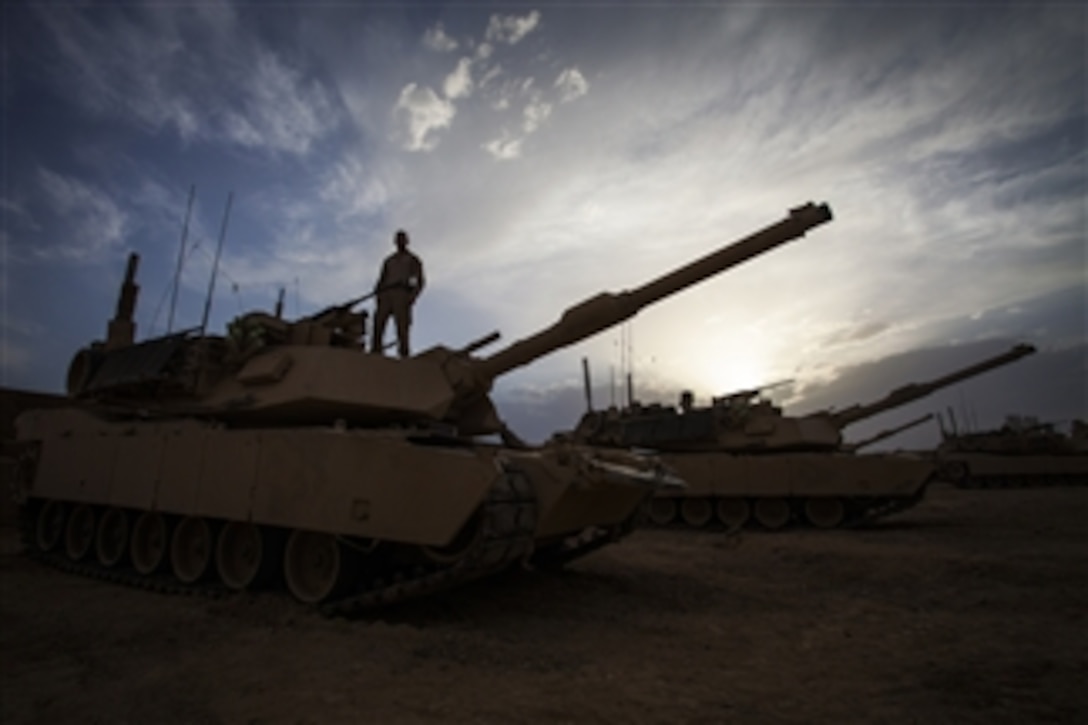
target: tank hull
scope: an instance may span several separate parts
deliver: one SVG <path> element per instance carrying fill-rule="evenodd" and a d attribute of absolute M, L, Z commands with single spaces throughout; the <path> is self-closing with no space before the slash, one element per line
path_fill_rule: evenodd
<path fill-rule="evenodd" d="M 1006 455 L 976 452 L 956 453 L 938 454 L 938 479 L 962 488 L 1003 488 L 1049 486 L 1088 485 L 1088 454 L 1049 455 L 1041 454 Z"/>
<path fill-rule="evenodd" d="M 410 429 L 349 429 L 341 427 L 235 428 L 189 419 L 150 421 L 112 421 L 75 408 L 30 411 L 17 420 L 21 462 L 15 489 L 22 510 L 28 548 L 46 560 L 87 573 L 103 573 L 144 585 L 148 579 L 131 570 L 148 556 L 135 531 L 146 524 L 170 533 L 169 559 L 153 569 L 171 571 L 182 584 L 208 588 L 251 588 L 248 578 L 232 576 L 230 570 L 245 569 L 257 543 L 265 563 L 304 602 L 313 593 L 290 582 L 321 580 L 321 573 L 308 571 L 307 557 L 334 557 L 350 571 L 337 573 L 327 595 L 312 598 L 328 612 L 342 613 L 446 589 L 519 563 L 568 561 L 628 532 L 653 488 L 649 479 L 597 475 L 590 450 L 567 447 L 525 450 L 471 444 Z M 216 551 L 196 577 L 184 554 L 185 547 Z M 110 536 L 125 539 L 120 546 L 107 543 Z"/>
<path fill-rule="evenodd" d="M 934 471 L 933 462 L 917 456 L 897 454 L 856 455 L 845 453 L 777 453 L 769 455 L 694 452 L 661 454 L 663 459 L 688 485 L 683 489 L 656 492 L 650 510 L 650 520 L 657 525 L 750 527 L 777 530 L 793 526 L 842 527 L 868 522 L 920 503 Z"/>

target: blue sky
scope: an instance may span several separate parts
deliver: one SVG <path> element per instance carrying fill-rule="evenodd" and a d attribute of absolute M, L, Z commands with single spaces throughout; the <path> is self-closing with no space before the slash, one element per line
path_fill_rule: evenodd
<path fill-rule="evenodd" d="M 271 306 L 283 286 L 289 315 L 304 314 L 369 290 L 397 228 L 408 229 L 429 281 L 417 307 L 412 347 L 460 346 L 497 328 L 509 343 L 553 322 L 563 309 L 599 291 L 628 289 L 781 218 L 790 207 L 812 200 L 831 204 L 836 220 L 793 243 L 650 308 L 627 324 L 508 376 L 495 386 L 501 413 L 530 439 L 570 425 L 581 410 L 581 357 L 591 359 L 601 404 L 609 401 L 608 379 L 632 369 L 639 398 L 672 401 L 686 387 L 704 402 L 712 395 L 785 378 L 794 380 L 781 399 L 791 411 L 846 405 L 1005 350 L 1014 341 L 1032 342 L 1041 353 L 928 401 L 929 410 L 955 402 L 987 426 L 1014 412 L 1058 420 L 1087 415 L 1086 308 L 1088 13 L 1082 4 L 922 3 L 508 3 L 330 4 L 185 2 L 136 4 L 9 3 L 4 6 L 3 257 L 0 376 L 4 385 L 59 391 L 73 351 L 104 334 L 128 251 L 140 252 L 139 335 L 162 334 L 190 186 L 197 189 L 174 328 L 198 324 L 228 192 L 234 199 L 211 316 L 213 331 L 241 312 Z M 883 428 L 909 416 L 904 411 L 873 423 Z"/>

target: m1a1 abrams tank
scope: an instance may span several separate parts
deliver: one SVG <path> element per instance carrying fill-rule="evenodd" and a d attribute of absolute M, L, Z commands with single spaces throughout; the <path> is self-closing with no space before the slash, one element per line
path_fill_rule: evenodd
<path fill-rule="evenodd" d="M 904 454 L 857 454 L 843 443 L 842 430 L 851 424 L 918 399 L 941 388 L 1018 359 L 1035 351 L 1031 346 L 1018 345 L 1006 353 L 929 382 L 904 386 L 875 402 L 838 411 L 823 411 L 800 417 L 787 416 L 761 394 L 762 387 L 716 398 L 709 407 L 692 407 L 689 393 L 684 395 L 680 408 L 634 405 L 622 411 L 587 412 L 573 432 L 558 437 L 590 445 L 654 450 L 688 485 L 681 490 L 657 492 L 650 504 L 650 521 L 658 525 L 679 523 L 696 528 L 718 523 L 734 528 L 755 522 L 765 529 L 778 530 L 794 522 L 829 528 L 871 520 L 909 507 L 920 501 L 935 469 L 931 458 Z"/>
<path fill-rule="evenodd" d="M 135 257 L 130 264 L 107 339 L 77 353 L 68 372 L 69 408 L 27 411 L 17 420 L 20 469 L 17 489 L 30 551 L 65 568 L 168 589 L 217 586 L 240 591 L 278 578 L 295 597 L 331 613 L 347 613 L 443 590 L 518 563 L 559 565 L 628 533 L 655 485 L 670 479 L 657 463 L 640 456 L 570 443 L 531 449 L 479 439 L 508 432 L 487 395 L 495 378 L 627 319 L 650 304 L 796 238 L 832 218 L 828 206 L 809 204 L 792 210 L 787 218 L 636 289 L 615 294 L 605 292 L 567 310 L 554 325 L 483 358 L 472 355 L 497 333 L 458 351 L 439 346 L 402 360 L 365 352 L 362 318 L 350 302 L 292 322 L 259 311 L 239 317 L 222 337 L 191 331 L 134 343 Z"/>
<path fill-rule="evenodd" d="M 1081 420 L 1073 420 L 1069 432 L 1064 433 L 1051 423 L 1041 423 L 1035 417 L 1009 416 L 1000 429 L 967 433 L 942 429 L 942 440 L 936 451 L 938 466 L 937 478 L 962 488 L 1001 488 L 1070 485 L 1088 485 L 1088 424 Z"/>

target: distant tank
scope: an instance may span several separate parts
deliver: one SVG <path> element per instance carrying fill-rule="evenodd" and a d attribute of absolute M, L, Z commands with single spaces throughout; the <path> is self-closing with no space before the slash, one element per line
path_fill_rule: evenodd
<path fill-rule="evenodd" d="M 365 313 L 351 310 L 363 297 L 295 321 L 258 311 L 235 318 L 222 337 L 192 330 L 135 343 L 133 319 L 137 257 L 131 258 L 107 338 L 76 353 L 66 379 L 71 406 L 27 411 L 17 419 L 17 490 L 29 551 L 66 569 L 163 589 L 249 589 L 279 579 L 296 598 L 336 615 L 425 595 L 523 563 L 558 566 L 629 533 L 654 488 L 674 480 L 653 458 L 572 443 L 524 448 L 501 421 L 488 395 L 495 378 L 628 319 L 640 309 L 798 237 L 832 218 L 828 206 L 809 204 L 792 210 L 786 219 L 631 291 L 599 294 L 567 310 L 555 324 L 486 357 L 471 354 L 498 337 L 497 332 L 458 351 L 437 346 L 405 360 L 368 353 L 362 339 Z M 477 438 L 499 434 L 505 443 Z"/>
<path fill-rule="evenodd" d="M 1082 420 L 1073 420 L 1068 433 L 1061 432 L 1055 424 L 1040 422 L 1037 418 L 1026 416 L 1009 416 L 1000 429 L 977 432 L 961 432 L 945 429 L 942 422 L 942 440 L 937 449 L 938 479 L 963 488 L 1001 488 L 1069 485 L 1088 485 L 1088 425 Z"/>
<path fill-rule="evenodd" d="M 855 405 L 840 411 L 826 410 L 799 417 L 788 416 L 761 394 L 766 388 L 750 389 L 713 399 L 710 407 L 694 407 L 689 392 L 682 396 L 680 407 L 632 405 L 622 410 L 589 411 L 574 430 L 555 439 L 620 449 L 643 449 L 656 452 L 688 484 L 683 490 L 659 491 L 652 500 L 649 512 L 651 522 L 658 525 L 680 523 L 697 529 L 717 522 L 733 528 L 755 523 L 771 531 L 796 523 L 828 528 L 865 522 L 908 508 L 920 501 L 936 467 L 929 457 L 901 453 L 859 454 L 855 450 L 873 440 L 845 446 L 841 431 L 851 424 L 926 396 L 936 390 L 1031 354 L 1035 348 L 1020 344 L 1008 352 L 926 383 L 907 385 L 868 405 Z"/>

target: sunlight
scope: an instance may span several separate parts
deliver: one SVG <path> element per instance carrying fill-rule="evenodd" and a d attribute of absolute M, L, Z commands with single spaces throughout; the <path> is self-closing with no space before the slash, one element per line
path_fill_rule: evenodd
<path fill-rule="evenodd" d="M 770 372 L 763 355 L 757 350 L 743 346 L 734 346 L 728 339 L 713 344 L 713 354 L 706 354 L 706 344 L 699 345 L 699 350 L 693 349 L 691 355 L 687 357 L 688 374 L 684 377 L 690 381 L 690 387 L 696 395 L 697 400 L 725 394 L 770 383 Z"/>
<path fill-rule="evenodd" d="M 774 364 L 773 341 L 751 328 L 738 333 L 724 333 L 705 335 L 665 335 L 668 339 L 652 341 L 658 350 L 666 348 L 671 352 L 668 356 L 658 356 L 659 363 L 655 366 L 656 377 L 663 381 L 672 381 L 692 391 L 700 404 L 708 403 L 711 397 L 775 382 L 775 370 L 782 368 Z M 646 347 L 651 345 L 651 340 L 643 340 Z"/>

